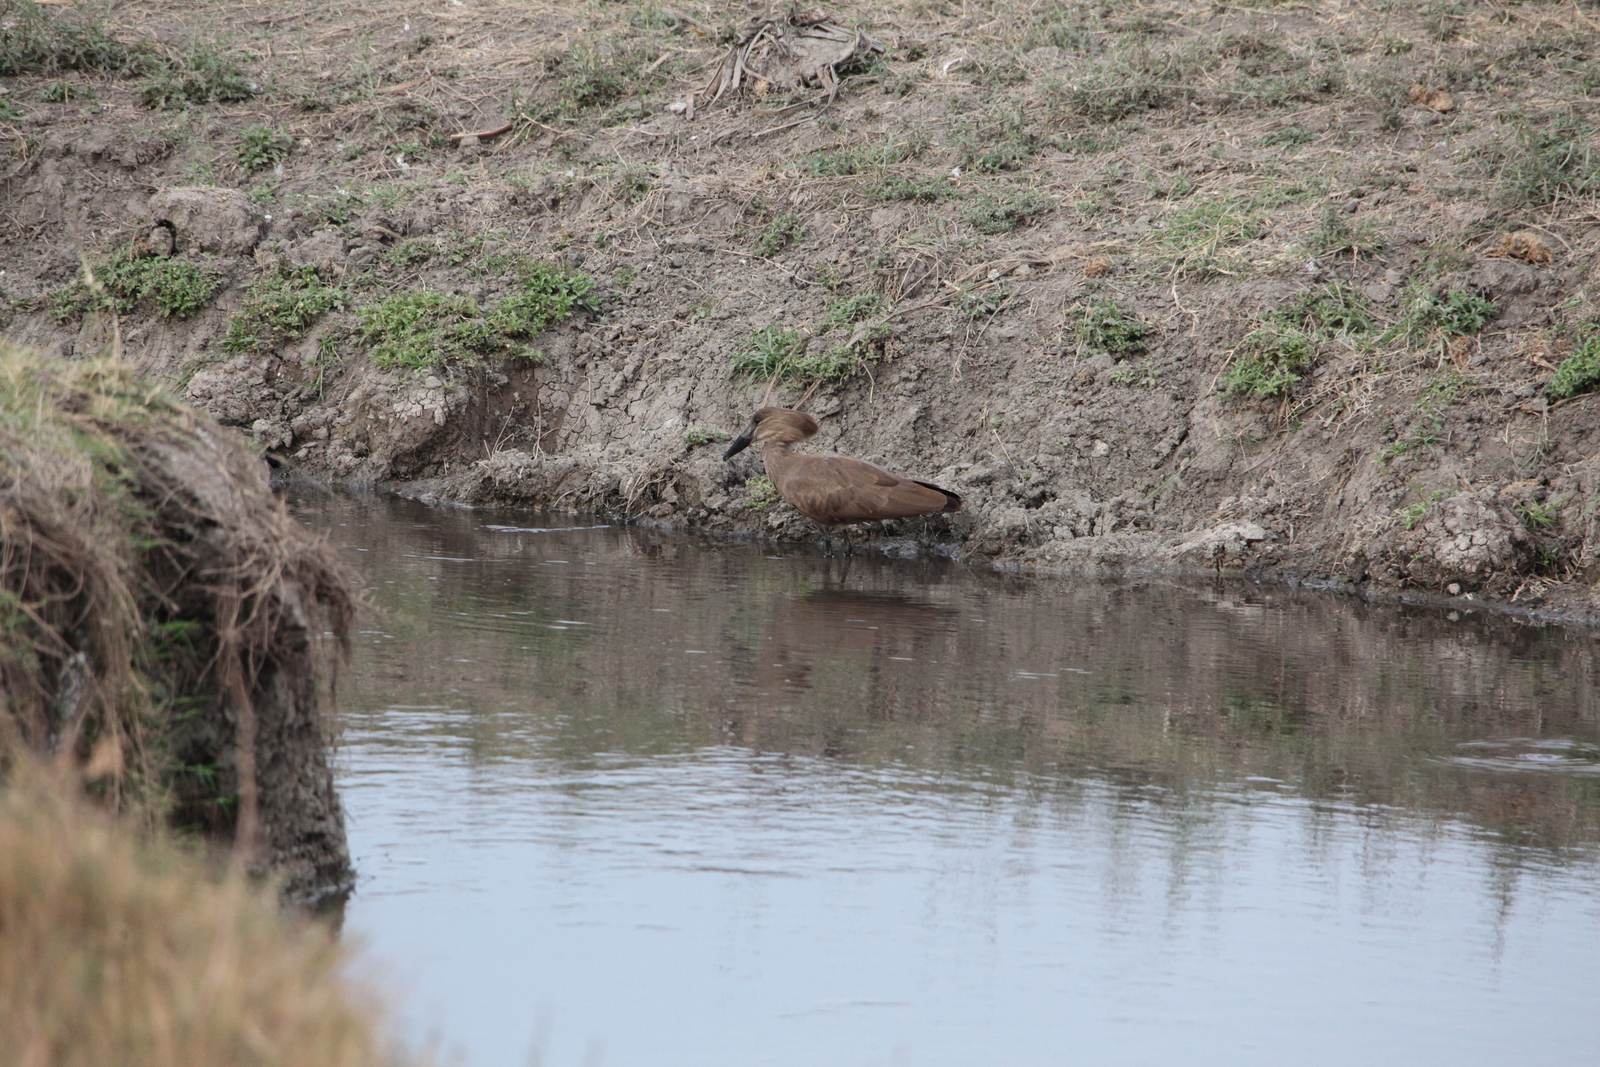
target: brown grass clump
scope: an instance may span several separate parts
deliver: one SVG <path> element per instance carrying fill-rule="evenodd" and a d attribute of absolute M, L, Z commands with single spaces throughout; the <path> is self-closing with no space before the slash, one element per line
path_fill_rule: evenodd
<path fill-rule="evenodd" d="M 296 850 L 293 841 L 335 838 L 338 855 L 299 855 L 306 885 L 348 877 L 342 825 L 325 766 L 314 671 L 320 636 L 330 630 L 343 643 L 353 606 L 348 586 L 325 547 L 311 540 L 271 494 L 261 462 L 209 419 L 178 403 L 117 360 L 64 361 L 0 343 L 0 771 L 11 758 L 6 749 L 46 753 L 83 767 L 92 787 L 124 810 L 173 811 L 180 821 L 236 838 L 242 858 L 254 860 L 258 813 L 263 813 L 265 864 L 272 867 Z M 325 794 L 319 813 L 292 812 L 307 793 Z"/>
<path fill-rule="evenodd" d="M 397 1062 L 379 1036 L 379 1014 L 371 997 L 344 977 L 346 955 L 321 924 L 290 927 L 276 913 L 271 899 L 236 875 L 215 879 L 202 864 L 159 837 L 151 839 L 89 807 L 35 766 L 25 764 L 0 798 L 0 1059 L 16 1067 L 212 1067 L 234 1064 L 346 1067 Z"/>

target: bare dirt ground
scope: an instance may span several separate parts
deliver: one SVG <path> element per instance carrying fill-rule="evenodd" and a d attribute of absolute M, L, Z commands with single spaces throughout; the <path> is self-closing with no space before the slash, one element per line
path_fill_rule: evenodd
<path fill-rule="evenodd" d="M 721 444 L 761 401 L 805 407 L 823 420 L 816 446 L 871 458 L 960 491 L 967 507 L 931 532 L 945 550 L 1038 572 L 1223 571 L 1593 619 L 1600 566 L 1600 331 L 1594 306 L 1600 172 L 1591 96 L 1600 86 L 1600 10 L 1577 2 L 842 3 L 819 9 L 680 3 L 129 2 L 75 7 L 0 0 L 0 329 L 15 340 L 83 354 L 111 344 L 255 441 L 292 475 L 403 488 L 445 500 L 591 508 L 651 521 L 795 540 L 816 536 L 743 457 L 724 465 Z M 909 526 L 873 535 L 888 551 L 912 550 Z"/>

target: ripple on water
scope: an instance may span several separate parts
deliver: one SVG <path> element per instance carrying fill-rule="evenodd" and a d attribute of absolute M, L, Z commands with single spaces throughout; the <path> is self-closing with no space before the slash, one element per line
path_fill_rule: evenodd
<path fill-rule="evenodd" d="M 1600 747 L 1569 738 L 1507 738 L 1466 741 L 1457 745 L 1460 754 L 1441 758 L 1443 762 L 1458 766 L 1495 771 L 1600 775 Z"/>

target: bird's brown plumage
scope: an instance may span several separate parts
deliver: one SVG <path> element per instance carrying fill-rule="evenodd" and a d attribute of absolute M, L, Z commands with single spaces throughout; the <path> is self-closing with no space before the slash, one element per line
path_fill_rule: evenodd
<path fill-rule="evenodd" d="M 753 443 L 761 443 L 765 470 L 777 491 L 807 517 L 826 528 L 864 521 L 902 518 L 961 510 L 961 497 L 932 484 L 904 477 L 864 460 L 832 454 L 795 453 L 790 448 L 816 433 L 819 427 L 811 415 L 790 409 L 767 407 L 756 411 L 748 428 L 728 447 L 726 460 Z"/>

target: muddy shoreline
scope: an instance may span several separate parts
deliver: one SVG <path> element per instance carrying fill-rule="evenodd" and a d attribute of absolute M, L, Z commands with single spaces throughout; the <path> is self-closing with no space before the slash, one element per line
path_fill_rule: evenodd
<path fill-rule="evenodd" d="M 1600 32 L 1558 4 L 1469 11 L 1456 21 L 1322 4 L 1274 12 L 1178 3 L 1156 24 L 1129 7 L 910 17 L 862 3 L 831 12 L 882 45 L 845 64 L 831 103 L 804 84 L 701 97 L 697 79 L 727 44 L 693 27 L 743 24 L 709 8 L 653 24 L 624 12 L 520 11 L 495 27 L 395 10 L 355 62 L 336 48 L 294 50 L 226 4 L 184 21 L 137 3 L 111 12 L 116 29 L 177 44 L 227 33 L 258 90 L 249 99 L 153 108 L 141 79 L 43 68 L 3 79 L 25 144 L 0 187 L 7 337 L 81 356 L 119 339 L 133 362 L 224 422 L 247 432 L 283 473 L 461 503 L 571 508 L 725 535 L 811 540 L 811 527 L 763 486 L 754 459 L 723 464 L 720 444 L 762 401 L 806 407 L 823 422 L 815 447 L 869 458 L 961 492 L 967 510 L 930 527 L 938 549 L 1030 574 L 1222 573 L 1573 622 L 1600 615 L 1600 453 L 1594 448 L 1593 394 L 1563 384 L 1596 342 L 1594 189 L 1550 147 L 1591 138 L 1580 56 Z M 86 260 L 122 285 L 178 263 L 213 281 L 193 305 L 131 287 L 109 308 L 73 289 Z M 427 306 L 461 352 L 398 362 L 383 314 Z M 505 324 L 554 273 L 588 287 L 558 315 Z M 494 73 L 509 56 L 536 57 L 517 81 Z M 1101 82 L 1147 87 L 1111 108 Z M 286 325 L 269 314 L 287 292 L 301 316 Z M 334 41 L 355 28 L 325 14 Z"/>

